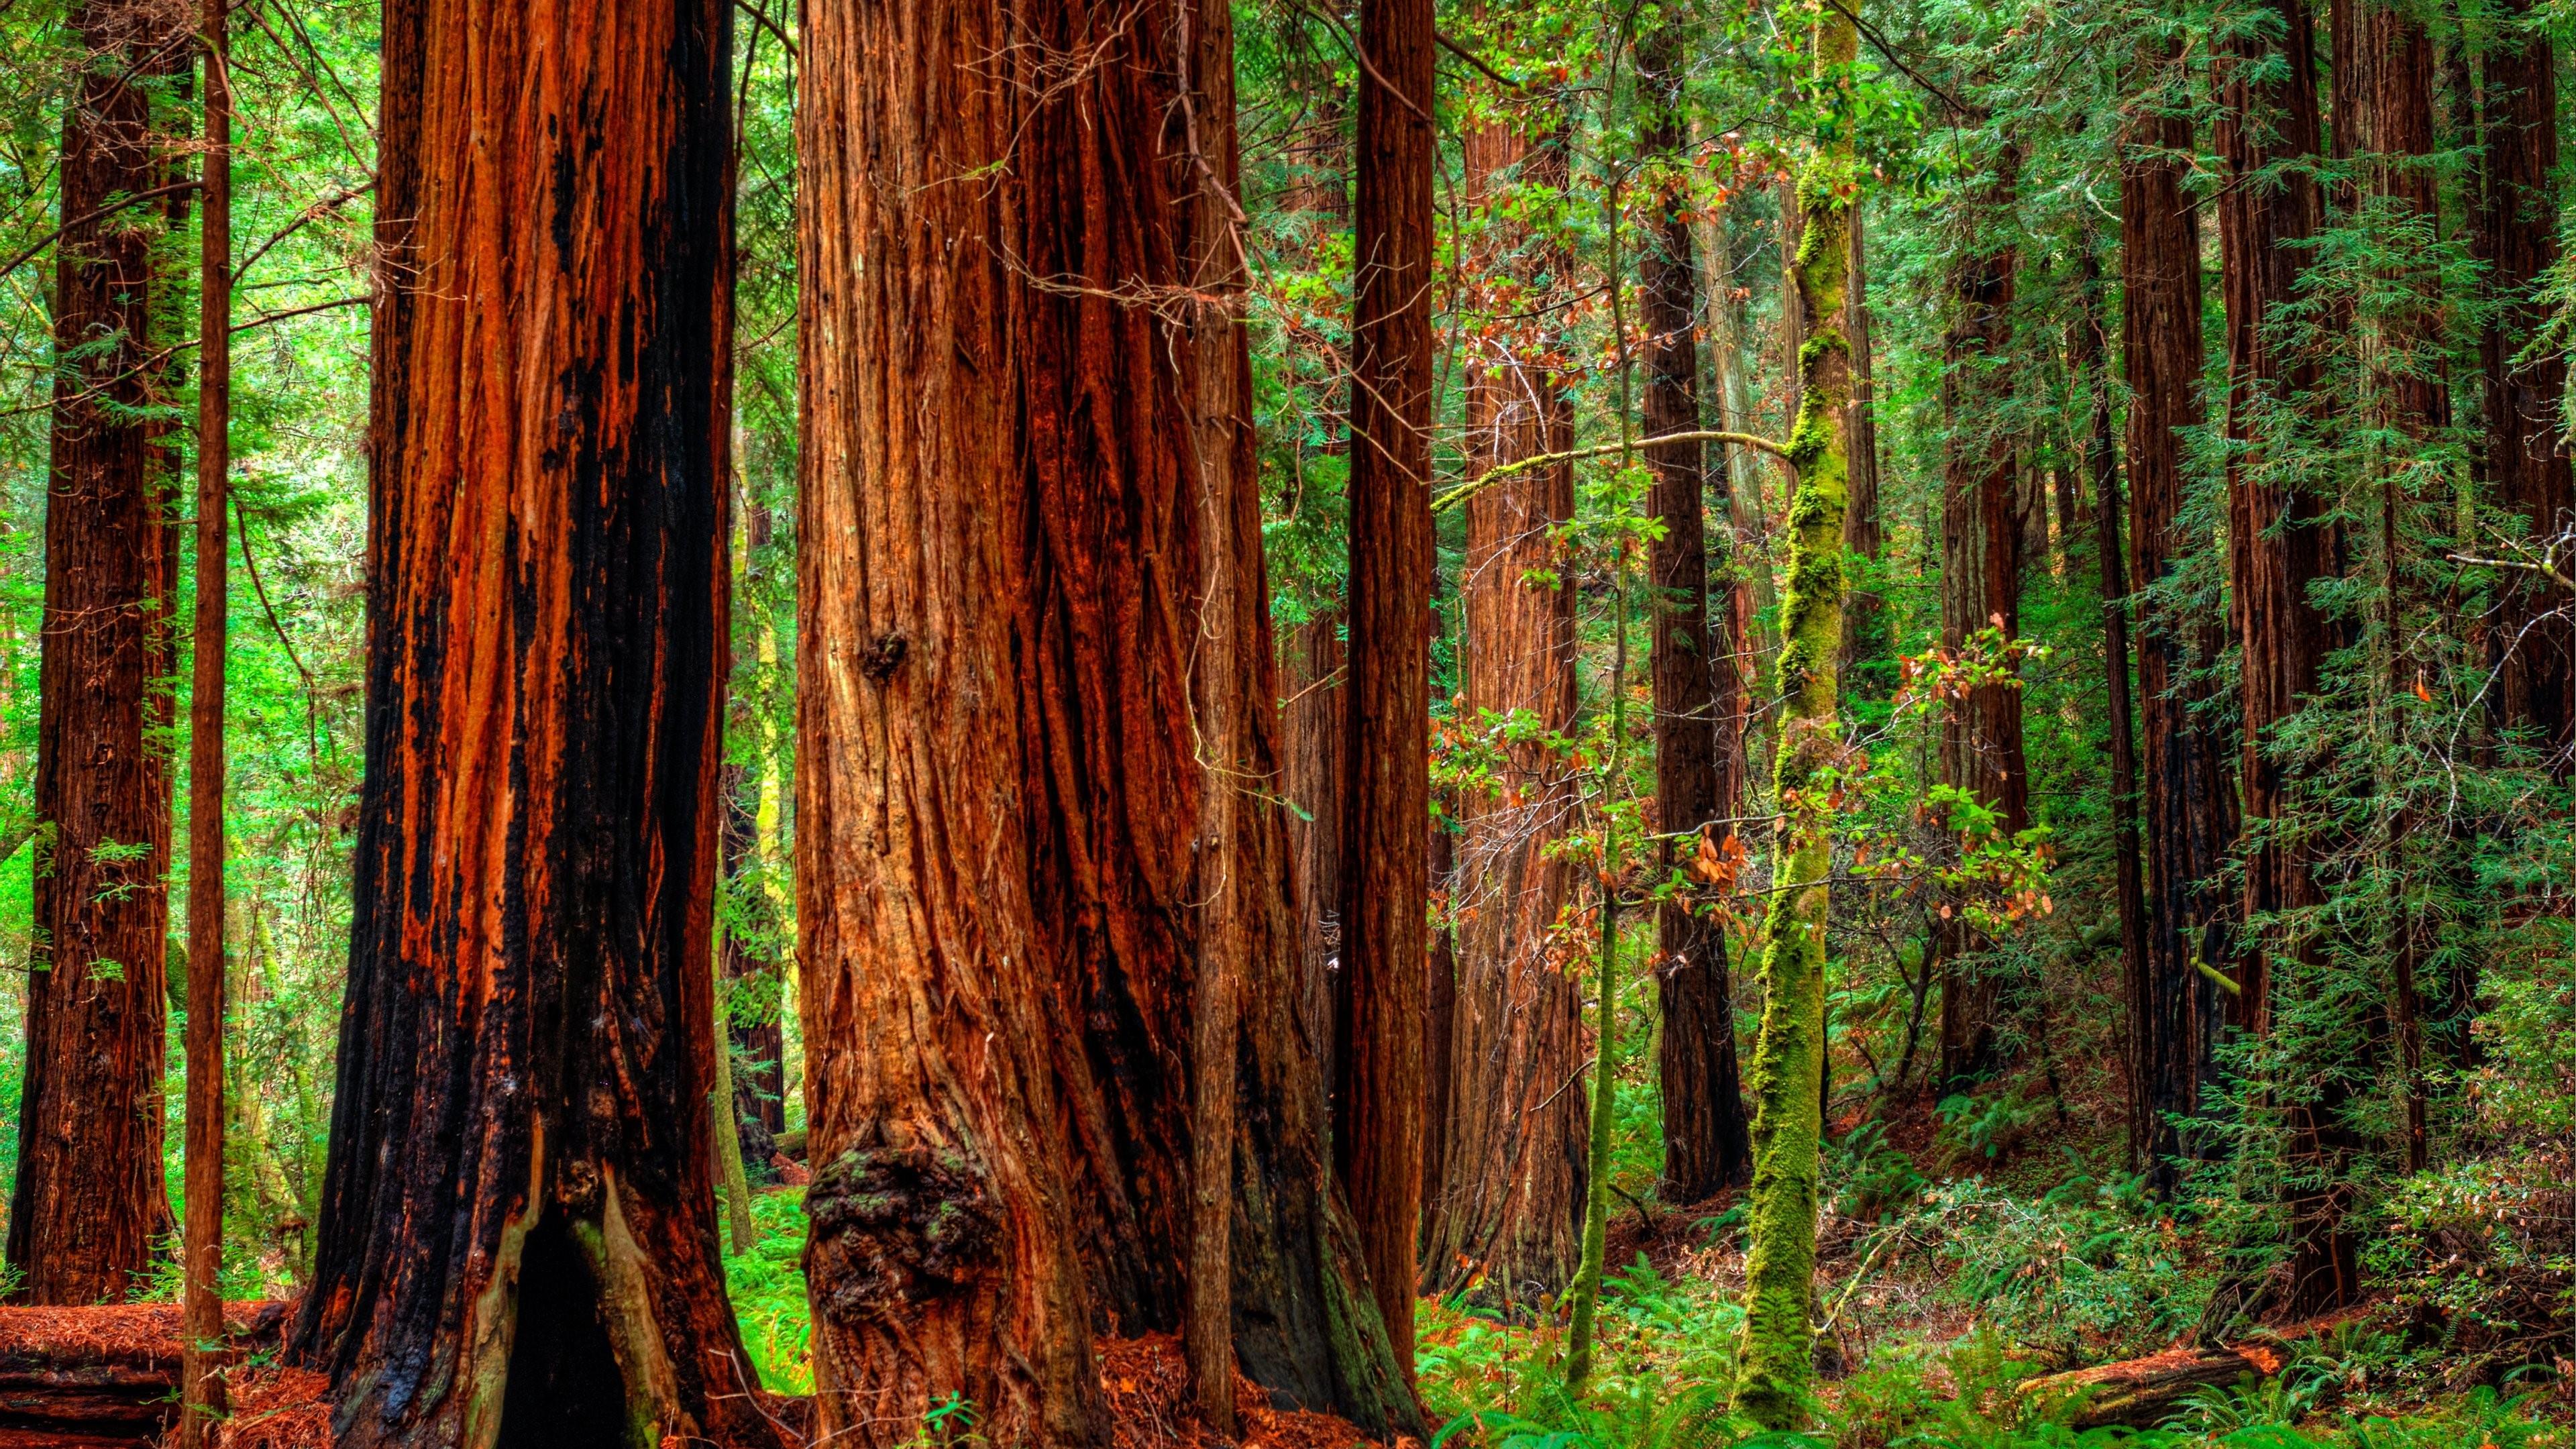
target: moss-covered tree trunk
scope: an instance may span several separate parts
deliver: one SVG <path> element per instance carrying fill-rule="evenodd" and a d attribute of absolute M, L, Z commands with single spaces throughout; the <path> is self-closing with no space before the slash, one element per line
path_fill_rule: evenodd
<path fill-rule="evenodd" d="M 1812 1369 L 1810 1312 L 1819 1194 L 1828 905 L 1833 816 L 1818 777 L 1842 759 L 1837 669 L 1843 634 L 1849 347 L 1844 332 L 1848 254 L 1844 229 L 1859 177 L 1847 140 L 1825 143 L 1802 164 L 1796 185 L 1803 232 L 1795 263 L 1800 322 L 1800 405 L 1789 447 L 1798 482 L 1789 510 L 1790 551 L 1782 613 L 1782 727 L 1774 780 L 1781 813 L 1774 830 L 1774 890 L 1765 920 L 1760 975 L 1765 1005 L 1750 1072 L 1754 1165 L 1746 1274 L 1747 1323 L 1734 1407 L 1766 1428 L 1789 1428 L 1806 1413 Z M 1851 14 L 1837 5 L 1824 11 L 1815 28 L 1819 72 L 1839 79 L 1856 55 Z"/>
<path fill-rule="evenodd" d="M 377 313 L 366 770 L 356 851 L 353 943 L 314 1280 L 293 1338 L 295 1356 L 331 1374 L 340 1445 L 658 1446 L 668 1437 L 752 1446 L 776 1443 L 724 1292 L 710 1163 L 713 897 L 727 583 L 723 560 L 729 437 L 721 275 L 731 10 L 722 3 L 535 3 L 503 12 L 434 0 L 397 0 L 385 13 L 379 236 L 395 286 Z"/>
<path fill-rule="evenodd" d="M 1380 1322 L 1350 1215 L 1329 1183 L 1318 1063 L 1301 1027 L 1285 813 L 1275 801 L 1278 691 L 1262 587 L 1235 221 L 1230 12 L 1201 2 L 996 6 L 965 0 L 807 6 L 799 114 L 803 376 L 797 851 L 799 955 L 816 1168 L 807 1252 L 822 1436 L 856 1446 L 910 1444 L 926 1409 L 960 1395 L 991 1443 L 1108 1444 L 1094 1331 L 1182 1331 L 1203 1377 L 1227 1366 L 1226 1346 L 1206 1342 L 1210 1301 L 1230 1317 L 1232 1361 L 1271 1392 L 1385 1432 L 1420 1430 Z"/>

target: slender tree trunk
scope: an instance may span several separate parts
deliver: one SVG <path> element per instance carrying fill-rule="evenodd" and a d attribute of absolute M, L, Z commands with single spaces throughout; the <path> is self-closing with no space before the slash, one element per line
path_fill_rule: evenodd
<path fill-rule="evenodd" d="M 2152 1188 L 2168 1195 L 2180 1185 L 2177 1164 L 2196 1150 L 2175 1124 L 2198 1110 L 2202 1088 L 2212 1080 L 2228 997 L 2200 966 L 2229 960 L 2237 908 L 2225 871 L 2237 834 L 2235 777 L 2228 743 L 2207 719 L 2213 689 L 2203 674 L 2228 647 L 2225 627 L 2156 593 L 2205 542 L 2184 529 L 2184 437 L 2202 423 L 2202 262 L 2195 206 L 2184 185 L 2195 138 L 2186 102 L 2174 96 L 2181 49 L 2169 39 L 2147 49 L 2142 83 L 2121 140 L 2123 363 L 2129 395 L 2126 443 L 2134 577 L 2140 590 L 2137 658 L 2148 875 L 2145 997 L 2132 1046 L 2139 1064 L 2131 1113 L 2144 1132 L 2138 1148 Z"/>
<path fill-rule="evenodd" d="M 1349 481 L 1348 785 L 1341 824 L 1342 1011 L 1336 1027 L 1333 1165 L 1356 1214 L 1381 1317 L 1410 1391 L 1420 1199 L 1426 867 L 1422 857 L 1427 796 L 1428 649 L 1433 558 L 1428 450 L 1434 341 L 1431 328 L 1434 27 L 1431 0 L 1362 0 L 1359 45 L 1366 62 L 1359 85 L 1351 467 Z"/>
<path fill-rule="evenodd" d="M 1328 1178 L 1317 1063 L 1301 1029 L 1285 812 L 1274 808 L 1277 692 L 1262 585 L 1234 219 L 1231 32 L 1222 6 L 997 8 L 946 0 L 863 6 L 836 0 L 807 9 L 800 94 L 802 349 L 798 919 L 815 1175 L 808 1254 L 822 1435 L 865 1446 L 909 1444 L 931 1405 L 961 1394 L 993 1443 L 1108 1444 L 1093 1331 L 1182 1331 L 1202 1379 L 1227 1357 L 1207 1336 L 1210 1298 L 1230 1306 L 1233 1362 L 1276 1396 L 1343 1413 L 1374 1433 L 1422 1431 L 1376 1309 L 1355 1225 Z M 1207 1234 L 1212 1171 L 1223 1173 L 1224 1238 Z"/>
<path fill-rule="evenodd" d="M 2115 872 L 2123 971 L 2129 999 L 2127 1083 L 2129 1097 L 2128 1146 L 2131 1167 L 2143 1166 L 2151 1144 L 2154 1109 L 2146 1089 L 2153 1076 L 2149 1048 L 2154 1038 L 2153 1001 L 2139 816 L 2139 777 L 2130 686 L 2132 652 L 2127 554 L 2123 546 L 2119 464 L 2114 433 L 2112 385 L 2108 372 L 2108 338 L 2099 259 L 2089 224 L 2082 234 L 2082 276 L 2085 313 L 2073 327 L 2070 352 L 2079 385 L 2089 391 L 2091 434 L 2088 449 L 2093 481 L 2110 741 Z"/>
<path fill-rule="evenodd" d="M 722 772 L 723 820 L 719 854 L 724 910 L 719 977 L 734 1064 L 735 1115 L 747 1165 L 756 1174 L 767 1171 L 777 1133 L 784 1130 L 784 972 L 777 953 L 783 927 L 769 853 L 762 847 L 762 813 L 775 811 L 769 725 L 757 714 L 754 692 L 758 675 L 776 667 L 768 619 L 736 617 L 735 662 L 727 707 L 727 758 Z M 742 487 L 734 492 L 741 516 L 735 574 L 738 595 L 761 581 L 758 570 L 774 539 L 773 511 Z"/>
<path fill-rule="evenodd" d="M 1652 551 L 1649 606 L 1657 829 L 1698 834 L 1690 844 L 1665 839 L 1656 856 L 1659 880 L 1697 858 L 1700 838 L 1714 851 L 1736 834 L 1719 751 L 1720 671 L 1732 674 L 1734 660 L 1718 658 L 1710 626 L 1702 447 L 1676 444 L 1646 453 L 1654 479 L 1649 507 L 1665 529 Z M 1710 902 L 1680 896 L 1658 906 L 1656 979 L 1662 1019 L 1659 1065 L 1666 1155 L 1663 1191 L 1675 1203 L 1695 1203 L 1750 1179 L 1749 1125 L 1742 1100 L 1725 931 Z M 1656 437 L 1698 427 L 1700 404 L 1695 334 L 1699 289 L 1687 200 L 1675 187 L 1657 196 L 1640 263 L 1640 317 L 1645 367 L 1644 431 Z M 1638 61 L 1655 110 L 1639 144 L 1646 153 L 1681 160 L 1685 142 L 1680 81 L 1683 37 L 1678 20 L 1656 25 L 1640 46 Z"/>
<path fill-rule="evenodd" d="M 182 1322 L 181 1449 L 199 1449 L 223 1410 L 222 1380 L 224 1328 L 219 1284 L 224 1230 L 225 1072 L 223 1024 L 226 1010 L 224 748 L 227 605 L 231 289 L 231 105 L 225 0 L 205 0 L 200 15 L 205 116 L 200 225 L 199 384 L 196 461 L 196 567 L 190 719 L 189 871 Z"/>
<path fill-rule="evenodd" d="M 2558 261 L 2558 123 L 2554 44 L 2545 30 L 2526 28 L 2528 0 L 2506 6 L 2511 22 L 2484 53 L 2483 216 L 2478 230 L 2494 305 L 2481 340 L 2486 383 L 2486 450 L 2501 500 L 2525 519 L 2534 539 L 2549 539 L 2576 528 L 2576 492 L 2561 423 L 2567 368 L 2562 350 L 2548 346 L 2526 361 L 2521 355 L 2546 318 L 2535 289 Z M 2570 601 L 2537 575 L 2512 574 L 2503 581 L 2502 606 L 2490 635 L 2499 672 L 2499 713 L 2506 726 L 2528 729 L 2563 778 L 2576 760 L 2576 626 L 2564 611 Z"/>
<path fill-rule="evenodd" d="M 2029 542 L 2019 443 L 2005 417 L 2013 389 L 2011 354 L 2017 247 L 1982 248 L 1972 241 L 1957 263 L 1952 286 L 1957 314 L 1945 342 L 1944 409 L 1952 423 L 1944 451 L 1942 638 L 1945 649 L 1960 650 L 1981 630 L 1999 629 L 2006 642 L 2019 637 L 2021 578 Z M 1956 706 L 1943 733 L 1944 778 L 1996 813 L 1999 835 L 2007 841 L 2029 826 L 2021 693 L 2016 684 L 1977 684 Z M 1948 919 L 1939 1032 L 1941 1091 L 1953 1091 L 1992 1074 L 2002 1063 L 2007 1010 L 2000 984 L 1980 958 L 1979 937 L 1961 912 Z M 2019 157 L 2008 147 L 1987 194 L 1968 204 L 1995 224 L 2003 224 L 2013 203 Z"/>
<path fill-rule="evenodd" d="M 2293 300 L 2307 249 L 2299 245 L 2322 225 L 2322 195 L 2296 163 L 2321 151 L 2311 23 L 2304 0 L 2270 0 L 2278 29 L 2241 27 L 2222 41 L 2214 67 L 2220 93 L 2214 140 L 2227 172 L 2218 203 L 2228 331 L 2230 474 L 2228 527 L 2235 631 L 2242 644 L 2242 796 L 2247 828 L 2258 834 L 2244 873 L 2246 917 L 2259 922 L 2321 903 L 2305 845 L 2295 838 L 2295 780 L 2273 747 L 2272 730 L 2314 692 L 2335 631 L 2311 594 L 2311 585 L 2339 572 L 2339 548 L 2324 498 L 2259 466 L 2285 420 L 2280 414 L 2314 382 L 2307 364 L 2288 356 L 2267 320 L 2270 309 Z M 2291 1312 L 2322 1312 L 2345 1301 L 2358 1288 L 2353 1241 L 2342 1225 L 2342 1195 L 2335 1183 L 2338 1126 L 2314 1105 L 2293 1109 L 2291 1172 L 2310 1186 L 2292 1188 L 2294 1255 Z M 2231 1024 L 2261 1034 L 2270 1029 L 2275 958 L 2297 959 L 2302 943 L 2276 928 L 2247 943 L 2236 966 Z"/>
<path fill-rule="evenodd" d="M 1342 938 L 1338 900 L 1342 799 L 1346 788 L 1348 737 L 1342 614 L 1324 613 L 1288 631 L 1283 645 L 1282 792 L 1294 808 L 1288 825 L 1302 959 L 1295 990 L 1303 1030 L 1323 1063 L 1322 1083 L 1333 1080 L 1334 998 Z"/>
<path fill-rule="evenodd" d="M 1585 1152 L 1584 1101 L 1565 1087 L 1580 1071 L 1582 1032 L 1575 982 L 1556 964 L 1551 932 L 1569 899 L 1573 870 L 1554 849 L 1580 809 L 1571 766 L 1542 739 L 1507 742 L 1490 788 L 1462 794 L 1454 915 L 1460 921 L 1442 1178 L 1428 1184 L 1423 1283 L 1444 1294 L 1477 1282 L 1490 1298 L 1527 1307 L 1563 1292 L 1574 1270 L 1582 1223 Z M 1468 500 L 1460 590 L 1465 619 L 1462 728 L 1481 733 L 1492 723 L 1524 717 L 1552 736 L 1572 733 L 1576 717 L 1575 592 L 1566 582 L 1559 532 L 1574 514 L 1573 467 L 1566 464 L 1525 472 Z M 1573 447 L 1571 408 L 1550 367 L 1553 329 L 1545 322 L 1484 339 L 1468 364 L 1465 443 L 1470 474 Z M 1507 121 L 1474 126 L 1462 138 L 1469 203 L 1489 208 L 1479 275 L 1564 278 L 1572 260 L 1549 238 L 1530 236 L 1509 221 L 1505 188 L 1521 182 L 1560 188 L 1566 182 L 1561 138 L 1531 139 Z M 1539 299 L 1516 292 L 1512 311 L 1532 310 Z"/>
<path fill-rule="evenodd" d="M 170 185 L 169 132 L 154 103 L 191 59 L 188 12 L 145 0 L 84 0 L 68 19 L 73 44 L 85 52 L 80 81 L 66 108 L 59 194 L 67 230 L 57 243 L 54 331 L 57 360 L 47 501 L 36 808 L 41 835 L 32 909 L 39 943 L 28 981 L 17 1178 L 8 1216 L 6 1262 L 24 1276 L 15 1297 L 38 1305 L 120 1301 L 149 1274 L 154 1245 L 171 1230 L 162 1159 L 171 778 L 157 732 L 170 724 L 168 613 L 177 577 L 177 542 L 165 519 L 170 470 L 163 425 L 149 411 L 171 401 L 156 347 L 172 325 L 170 240 L 184 219 L 184 197 L 81 222 L 116 197 Z"/>
<path fill-rule="evenodd" d="M 1802 250 L 1797 271 L 1803 400 L 1790 444 L 1799 490 L 1788 511 L 1794 529 L 1783 610 L 1783 714 L 1775 778 L 1776 797 L 1792 805 L 1776 828 L 1774 890 L 1766 918 L 1760 980 L 1765 1004 L 1749 1079 L 1755 1102 L 1745 1341 L 1733 1407 L 1766 1428 L 1788 1428 L 1804 1412 L 1813 1368 L 1810 1317 L 1820 1174 L 1826 958 L 1832 840 L 1830 806 L 1808 795 L 1842 756 L 1836 669 L 1844 628 L 1843 518 L 1847 494 L 1845 410 L 1850 398 L 1848 341 L 1844 334 L 1847 254 L 1841 234 L 1859 179 L 1847 139 L 1836 139 L 1809 156 L 1801 170 L 1797 196 L 1812 245 Z M 1816 50 L 1819 69 L 1848 66 L 1857 52 L 1852 13 L 1837 5 L 1818 19 Z"/>
<path fill-rule="evenodd" d="M 727 586 L 723 527 L 729 466 L 722 274 L 730 10 L 716 0 L 680 7 L 539 4 L 503 15 L 403 0 L 386 13 L 379 241 L 401 285 L 379 311 L 371 542 L 368 753 L 357 849 L 354 937 L 314 1283 L 293 1337 L 296 1356 L 331 1373 L 344 1445 L 659 1444 L 664 1436 L 773 1444 L 722 1283 L 709 1139 L 712 918 Z"/>
<path fill-rule="evenodd" d="M 1850 504 L 1846 517 L 1845 544 L 1857 568 L 1868 569 L 1879 563 L 1885 545 L 1880 505 L 1880 467 L 1875 421 L 1874 363 L 1867 293 L 1863 213 L 1857 206 L 1849 212 L 1849 316 L 1846 326 L 1852 349 L 1853 402 L 1849 410 Z M 1857 697 L 1884 695 L 1886 683 L 1869 668 L 1887 652 L 1883 603 L 1875 589 L 1855 589 L 1851 597 L 1840 676 Z"/>

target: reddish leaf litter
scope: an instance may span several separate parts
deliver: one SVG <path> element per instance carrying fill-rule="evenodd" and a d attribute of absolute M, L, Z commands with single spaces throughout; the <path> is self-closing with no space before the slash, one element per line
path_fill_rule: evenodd
<path fill-rule="evenodd" d="M 227 1416 L 216 1426 L 212 1449 L 328 1449 L 332 1442 L 328 1378 L 324 1374 L 293 1368 L 237 1366 L 226 1373 Z"/>
<path fill-rule="evenodd" d="M 1241 1435 L 1231 1440 L 1210 1430 L 1198 1414 L 1182 1342 L 1172 1334 L 1148 1334 L 1136 1338 L 1103 1340 L 1100 1346 L 1101 1382 L 1112 1415 L 1114 1449 L 1220 1449 L 1234 1443 L 1245 1449 L 1377 1449 L 1368 1435 L 1347 1421 L 1327 1413 L 1273 1408 L 1268 1393 L 1237 1371 L 1234 1392 Z M 1399 1439 L 1396 1449 L 1421 1449 L 1411 1439 Z"/>
<path fill-rule="evenodd" d="M 90 1449 L 94 1446 L 149 1444 L 165 1429 L 175 1411 L 182 1350 L 179 1309 L 171 1304 L 0 1308 L 0 1449 Z M 236 1346 L 249 1353 L 273 1347 L 279 1338 L 285 1308 L 272 1302 L 227 1304 L 225 1324 Z"/>

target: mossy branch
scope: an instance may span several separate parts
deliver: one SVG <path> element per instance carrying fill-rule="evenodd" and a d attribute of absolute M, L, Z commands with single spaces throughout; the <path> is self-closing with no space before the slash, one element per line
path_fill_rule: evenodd
<path fill-rule="evenodd" d="M 1790 456 L 1789 444 L 1751 434 L 1717 430 L 1689 430 L 1635 441 L 1607 443 L 1523 458 L 1498 466 L 1436 498 L 1433 504 L 1434 513 L 1448 510 L 1513 476 L 1565 463 L 1669 445 L 1714 442 L 1754 448 L 1785 459 Z"/>

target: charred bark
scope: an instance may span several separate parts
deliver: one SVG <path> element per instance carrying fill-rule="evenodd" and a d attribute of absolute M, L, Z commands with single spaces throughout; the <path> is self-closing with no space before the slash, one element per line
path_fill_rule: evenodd
<path fill-rule="evenodd" d="M 1657 828 L 1668 836 L 1659 847 L 1657 876 L 1668 879 L 1678 860 L 1696 861 L 1703 838 L 1715 852 L 1736 835 L 1730 777 L 1720 760 L 1720 669 L 1732 674 L 1734 659 L 1719 660 L 1711 628 L 1702 447 L 1684 443 L 1650 450 L 1645 457 L 1654 477 L 1649 507 L 1665 531 L 1652 547 L 1649 608 Z M 1657 984 L 1662 1021 L 1659 1062 L 1666 1158 L 1663 1191 L 1676 1203 L 1694 1203 L 1746 1182 L 1751 1173 L 1749 1123 L 1743 1103 L 1725 928 L 1713 902 L 1684 896 L 1657 906 Z M 1700 288 L 1687 202 L 1675 186 L 1656 196 L 1640 262 L 1640 313 L 1645 371 L 1644 430 L 1651 437 L 1697 428 L 1700 408 L 1695 332 Z M 1657 110 L 1640 141 L 1647 153 L 1679 159 L 1686 145 L 1680 109 L 1681 34 L 1667 19 L 1640 45 L 1639 62 Z"/>
<path fill-rule="evenodd" d="M 821 1430 L 867 1446 L 909 1443 L 924 1411 L 953 1391 L 978 1406 L 977 1432 L 999 1442 L 1108 1443 L 1092 1333 L 1182 1330 L 1201 1373 L 1225 1354 L 1205 1340 L 1210 1299 L 1231 1318 L 1233 1358 L 1275 1396 L 1343 1413 L 1377 1433 L 1420 1428 L 1379 1321 L 1353 1222 L 1327 1177 L 1317 1062 L 1301 1021 L 1285 812 L 1274 807 L 1278 696 L 1262 582 L 1232 210 L 1235 158 L 1228 11 L 1201 5 L 994 7 L 946 0 L 860 5 L 809 6 L 801 81 L 803 364 L 797 916 L 816 1175 L 809 1245 Z"/>
<path fill-rule="evenodd" d="M 386 10 L 380 242 L 399 281 L 379 313 L 372 494 L 368 734 L 354 892 L 356 920 L 314 1280 L 293 1338 L 296 1356 L 332 1376 L 341 1445 L 657 1445 L 665 1434 L 750 1445 L 774 1443 L 724 1292 L 710 1166 L 713 896 L 727 578 L 723 565 L 727 430 L 722 275 L 729 9 L 713 0 L 677 7 L 539 4 L 504 16 L 406 0 Z"/>
<path fill-rule="evenodd" d="M 191 61 L 186 10 L 145 0 L 86 0 L 70 14 L 72 42 L 85 53 L 78 86 L 65 109 L 59 204 L 70 227 L 57 243 L 54 330 L 56 365 L 47 498 L 35 808 L 40 833 L 32 902 L 37 944 L 28 979 L 18 1167 L 8 1219 L 6 1262 L 24 1276 L 15 1301 L 67 1305 L 121 1300 L 148 1275 L 155 1243 L 171 1229 L 163 1172 L 163 1082 L 172 783 L 159 733 L 171 724 L 171 699 L 154 685 L 171 672 L 169 635 L 179 547 L 166 512 L 174 473 L 155 408 L 169 404 L 172 379 L 158 353 L 176 327 L 172 233 L 184 219 L 185 197 L 92 218 L 114 198 L 170 185 L 169 94 Z"/>

